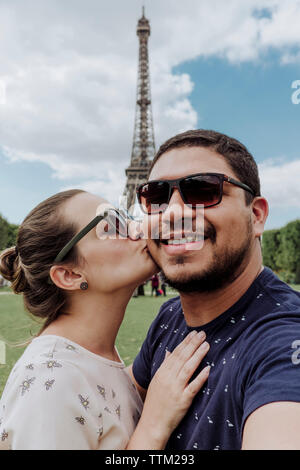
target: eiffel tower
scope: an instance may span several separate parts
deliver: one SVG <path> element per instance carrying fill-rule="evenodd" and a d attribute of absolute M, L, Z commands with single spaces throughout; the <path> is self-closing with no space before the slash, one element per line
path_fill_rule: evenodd
<path fill-rule="evenodd" d="M 132 208 L 136 199 L 136 187 L 146 181 L 151 162 L 155 153 L 155 145 L 151 102 L 150 81 L 148 51 L 148 39 L 150 35 L 150 27 L 149 20 L 145 18 L 145 12 L 143 6 L 142 16 L 139 20 L 137 26 L 137 35 L 139 39 L 139 58 L 136 105 L 133 144 L 132 149 L 130 166 L 125 171 L 127 180 L 123 195 L 127 198 L 127 209 Z"/>

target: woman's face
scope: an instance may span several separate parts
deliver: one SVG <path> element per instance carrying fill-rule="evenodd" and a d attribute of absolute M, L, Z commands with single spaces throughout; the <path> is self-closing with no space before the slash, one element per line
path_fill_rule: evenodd
<path fill-rule="evenodd" d="M 147 249 L 146 240 L 141 239 L 135 240 L 128 237 L 123 237 L 110 230 L 104 218 L 100 223 L 81 239 L 76 246 L 80 256 L 84 260 L 78 270 L 83 273 L 89 286 L 89 290 L 95 290 L 101 292 L 112 292 L 124 288 L 133 288 L 149 278 L 153 273 L 159 270 L 150 256 Z M 77 226 L 78 231 L 85 227 L 95 216 L 99 214 L 99 205 L 102 211 L 105 207 L 114 207 L 103 199 L 89 193 L 80 193 L 69 200 L 65 207 L 65 216 L 70 220 L 74 221 Z"/>

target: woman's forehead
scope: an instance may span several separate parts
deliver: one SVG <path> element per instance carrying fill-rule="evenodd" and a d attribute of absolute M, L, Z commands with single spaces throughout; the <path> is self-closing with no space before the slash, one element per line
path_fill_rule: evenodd
<path fill-rule="evenodd" d="M 99 210 L 103 210 L 108 207 L 113 207 L 108 201 L 101 197 L 87 192 L 85 192 L 76 195 L 68 201 L 64 209 L 65 215 L 74 223 L 81 227 L 89 223 L 95 216 L 99 214 Z"/>

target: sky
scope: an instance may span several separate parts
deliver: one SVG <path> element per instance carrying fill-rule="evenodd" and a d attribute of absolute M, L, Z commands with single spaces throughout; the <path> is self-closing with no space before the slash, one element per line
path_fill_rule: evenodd
<path fill-rule="evenodd" d="M 263 194 L 271 207 L 265 229 L 278 228 L 300 217 L 300 153 L 299 149 L 300 117 L 300 0 L 143 0 L 5 0 L 0 0 L 0 212 L 9 222 L 19 224 L 33 207 L 51 195 L 67 188 L 81 188 L 102 196 L 117 205 L 125 185 L 125 168 L 129 165 L 133 138 L 138 57 L 137 21 L 141 16 L 143 4 L 151 27 L 149 42 L 152 105 L 156 149 L 168 138 L 184 130 L 200 128 L 213 129 L 240 140 L 251 152 L 258 164 Z"/>

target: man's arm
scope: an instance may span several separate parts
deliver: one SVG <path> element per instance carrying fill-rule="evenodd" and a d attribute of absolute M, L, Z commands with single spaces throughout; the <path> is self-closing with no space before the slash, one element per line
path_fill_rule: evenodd
<path fill-rule="evenodd" d="M 242 450 L 300 450 L 300 403 L 283 401 L 266 404 L 255 410 L 247 419 L 245 423 L 242 442 Z"/>
<path fill-rule="evenodd" d="M 144 403 L 146 395 L 147 394 L 147 390 L 143 388 L 139 385 L 135 379 L 132 368 L 133 367 L 132 364 L 126 368 L 127 371 L 130 376 L 131 379 L 133 383 L 136 387 Z"/>

